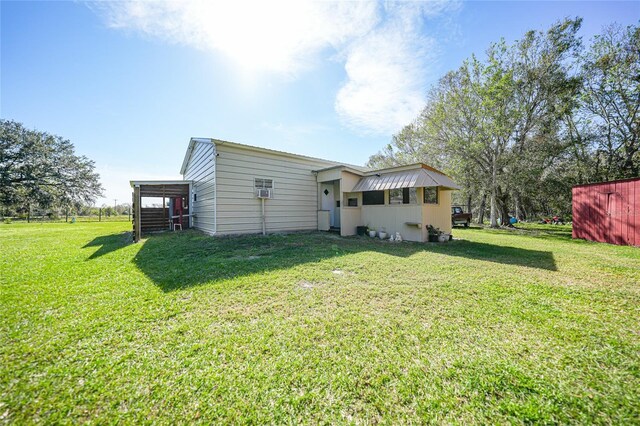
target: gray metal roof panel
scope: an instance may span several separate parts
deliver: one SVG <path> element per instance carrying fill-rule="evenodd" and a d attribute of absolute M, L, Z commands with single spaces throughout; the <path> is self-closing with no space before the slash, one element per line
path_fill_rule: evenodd
<path fill-rule="evenodd" d="M 422 168 L 395 172 L 363 177 L 354 187 L 352 191 L 355 192 L 383 190 L 403 188 L 428 187 L 440 186 L 452 189 L 460 189 L 460 187 L 448 177 L 440 173 Z"/>

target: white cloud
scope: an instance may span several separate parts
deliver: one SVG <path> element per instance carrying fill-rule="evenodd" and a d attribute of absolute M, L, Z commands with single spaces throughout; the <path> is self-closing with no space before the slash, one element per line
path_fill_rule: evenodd
<path fill-rule="evenodd" d="M 206 50 L 221 52 L 242 67 L 254 70 L 264 70 L 294 74 L 310 65 L 319 50 L 329 47 L 337 48 L 352 39 L 364 35 L 377 21 L 377 9 L 375 3 L 358 2 L 338 3 L 297 1 L 130 1 L 97 3 L 97 7 L 104 12 L 109 26 L 116 28 L 133 29 L 148 35 Z"/>
<path fill-rule="evenodd" d="M 415 117 L 423 106 L 429 61 L 434 59 L 434 41 L 423 34 L 425 20 L 443 14 L 455 7 L 456 3 L 437 1 L 408 3 L 342 2 L 315 2 L 301 1 L 131 1 L 97 3 L 95 7 L 106 17 L 108 25 L 114 28 L 135 30 L 149 36 L 223 54 L 247 72 L 275 72 L 294 77 L 314 65 L 323 51 L 329 49 L 338 54 L 333 56 L 345 62 L 347 79 L 337 93 L 335 108 L 342 121 L 350 127 L 370 132 L 389 133 L 396 131 Z"/>

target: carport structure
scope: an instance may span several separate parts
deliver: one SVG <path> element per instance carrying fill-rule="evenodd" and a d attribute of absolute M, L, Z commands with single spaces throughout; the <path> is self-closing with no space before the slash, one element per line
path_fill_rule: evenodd
<path fill-rule="evenodd" d="M 168 230 L 185 229 L 191 226 L 190 199 L 192 181 L 176 180 L 174 181 L 130 181 L 133 192 L 132 196 L 133 220 L 133 239 L 136 243 L 145 233 Z M 157 203 L 152 206 L 143 207 L 143 198 L 151 198 L 162 199 L 161 204 Z"/>

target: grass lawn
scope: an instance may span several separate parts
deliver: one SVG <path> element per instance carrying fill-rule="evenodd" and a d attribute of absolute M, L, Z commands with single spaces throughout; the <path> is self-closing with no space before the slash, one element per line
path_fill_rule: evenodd
<path fill-rule="evenodd" d="M 640 249 L 571 240 L 568 227 L 532 226 L 520 231 L 455 229 L 454 236 L 463 240 L 444 244 L 389 243 L 365 238 L 343 238 L 320 233 L 214 239 L 191 231 L 159 235 L 131 245 L 128 223 L 0 224 L 0 422 L 11 423 L 191 423 L 473 423 L 640 423 Z"/>

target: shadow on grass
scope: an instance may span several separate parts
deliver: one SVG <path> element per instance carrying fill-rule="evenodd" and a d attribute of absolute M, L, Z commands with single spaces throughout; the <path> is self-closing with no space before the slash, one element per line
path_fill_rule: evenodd
<path fill-rule="evenodd" d="M 571 226 L 563 225 L 553 225 L 531 224 L 527 224 L 522 226 L 516 226 L 516 229 L 524 235 L 530 235 L 536 237 L 548 238 L 562 240 L 572 240 L 572 230 Z"/>
<path fill-rule="evenodd" d="M 454 241 L 447 244 L 436 244 L 426 250 L 440 253 L 446 255 L 510 265 L 514 265 L 556 271 L 557 267 L 552 252 L 491 244 L 478 242 L 461 240 L 462 241 Z"/>
<path fill-rule="evenodd" d="M 396 257 L 407 257 L 420 252 L 427 252 L 510 265 L 517 265 L 555 271 L 556 265 L 551 252 L 503 246 L 470 241 L 455 241 L 447 244 L 425 243 L 410 243 L 394 244 L 364 237 L 343 238 L 322 233 L 307 233 L 267 236 L 211 237 L 192 230 L 182 232 L 158 234 L 148 238 L 140 243 L 140 248 L 133 260 L 137 267 L 165 292 L 211 282 L 290 268 L 304 264 L 366 251 L 380 253 Z M 128 245 L 122 233 L 97 238 L 84 247 L 101 246 L 87 261 Z"/>
<path fill-rule="evenodd" d="M 86 260 L 91 260 L 112 252 L 124 247 L 133 242 L 132 241 L 131 232 L 121 232 L 123 233 L 112 234 L 96 237 L 82 248 L 99 247 L 96 251 L 89 256 Z"/>

